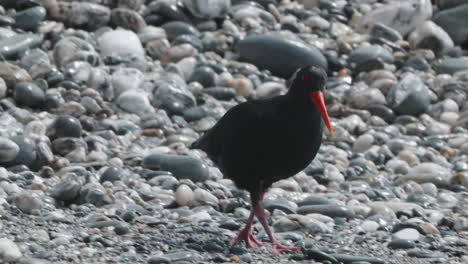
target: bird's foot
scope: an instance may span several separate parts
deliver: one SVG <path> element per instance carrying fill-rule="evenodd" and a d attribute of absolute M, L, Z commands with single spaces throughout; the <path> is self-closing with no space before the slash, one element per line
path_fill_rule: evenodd
<path fill-rule="evenodd" d="M 273 254 L 278 254 L 290 251 L 298 251 L 302 249 L 299 247 L 291 247 L 285 246 L 281 244 L 277 241 L 273 241 L 272 243 L 273 249 Z"/>
<path fill-rule="evenodd" d="M 247 248 L 254 248 L 263 246 L 263 244 L 257 240 L 249 230 L 244 229 L 244 230 L 241 231 L 238 236 L 230 241 L 229 245 L 232 246 L 239 242 L 239 241 L 244 240 Z"/>

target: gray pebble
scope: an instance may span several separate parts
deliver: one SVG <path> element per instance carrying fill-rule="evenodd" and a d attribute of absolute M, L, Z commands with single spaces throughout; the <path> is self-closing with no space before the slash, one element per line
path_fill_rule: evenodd
<path fill-rule="evenodd" d="M 16 158 L 16 157 L 20 150 L 19 146 L 13 141 L 7 138 L 0 137 L 0 162 L 7 162 L 11 161 Z"/>

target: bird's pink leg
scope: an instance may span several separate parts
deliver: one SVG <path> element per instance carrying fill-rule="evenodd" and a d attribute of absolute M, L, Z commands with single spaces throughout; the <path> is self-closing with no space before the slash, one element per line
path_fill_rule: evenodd
<path fill-rule="evenodd" d="M 254 208 L 252 208 L 248 219 L 244 228 L 238 235 L 238 236 L 230 241 L 229 245 L 232 246 L 238 242 L 242 240 L 244 240 L 247 248 L 252 248 L 262 246 L 264 245 L 256 239 L 253 235 L 251 231 L 251 228 L 255 214 L 254 212 L 255 212 Z"/>
<path fill-rule="evenodd" d="M 267 222 L 265 213 L 263 208 L 259 203 L 255 208 L 255 214 L 264 228 L 272 243 L 273 249 L 273 253 L 276 254 L 288 251 L 297 251 L 301 249 L 298 247 L 290 247 L 281 245 L 276 239 L 273 234 L 273 233 L 269 227 Z M 263 192 L 260 197 L 263 198 Z"/>

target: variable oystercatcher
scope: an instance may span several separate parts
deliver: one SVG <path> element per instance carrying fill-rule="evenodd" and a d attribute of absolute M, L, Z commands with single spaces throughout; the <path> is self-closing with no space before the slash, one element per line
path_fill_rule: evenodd
<path fill-rule="evenodd" d="M 261 203 L 266 190 L 276 181 L 290 177 L 304 169 L 314 158 L 321 144 L 322 138 L 322 118 L 331 134 L 332 129 L 325 105 L 322 92 L 326 82 L 327 75 L 323 69 L 315 66 L 307 66 L 296 71 L 290 89 L 286 94 L 269 99 L 248 101 L 232 108 L 208 131 L 199 139 L 192 144 L 192 148 L 200 149 L 206 152 L 208 156 L 219 168 L 225 177 L 232 179 L 237 186 L 250 192 L 252 207 L 250 215 L 243 230 L 230 242 L 231 246 L 244 239 L 247 247 L 263 246 L 252 234 L 251 229 L 254 216 L 258 218 L 268 235 L 272 243 L 274 253 L 290 250 L 298 250 L 299 248 L 283 246 L 275 238 L 268 225 L 265 213 Z"/>

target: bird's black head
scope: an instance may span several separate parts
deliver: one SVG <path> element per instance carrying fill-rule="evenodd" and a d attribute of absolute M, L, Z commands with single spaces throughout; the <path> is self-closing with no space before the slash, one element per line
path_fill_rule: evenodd
<path fill-rule="evenodd" d="M 293 77 L 293 81 L 291 89 L 298 90 L 303 90 L 300 92 L 308 94 L 312 92 L 323 91 L 326 83 L 327 75 L 324 69 L 318 66 L 306 66 L 301 68 L 296 71 Z"/>
<path fill-rule="evenodd" d="M 327 79 L 327 75 L 323 68 L 315 66 L 306 66 L 296 71 L 293 77 L 292 84 L 289 91 L 289 95 L 300 101 L 303 101 L 303 98 L 311 98 L 305 100 L 311 100 L 320 112 L 325 123 L 331 134 L 333 130 L 332 130 L 328 114 L 325 105 L 322 90 L 323 92 Z"/>

